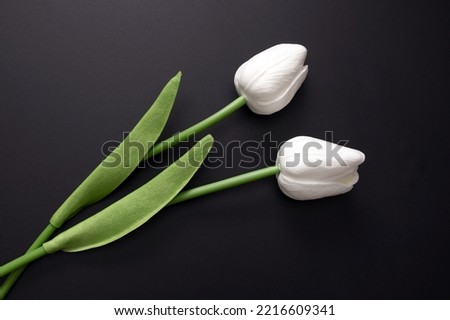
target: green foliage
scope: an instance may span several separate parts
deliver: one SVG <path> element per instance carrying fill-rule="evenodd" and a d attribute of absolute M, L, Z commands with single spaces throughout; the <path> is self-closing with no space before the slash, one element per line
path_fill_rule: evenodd
<path fill-rule="evenodd" d="M 81 251 L 105 245 L 120 238 L 134 230 L 147 221 L 173 199 L 183 188 L 193 176 L 205 159 L 214 141 L 211 135 L 208 135 L 191 148 L 188 152 L 146 184 L 100 212 L 60 234 L 53 239 L 43 244 L 45 251 L 51 253 L 61 250 L 69 252 Z"/>

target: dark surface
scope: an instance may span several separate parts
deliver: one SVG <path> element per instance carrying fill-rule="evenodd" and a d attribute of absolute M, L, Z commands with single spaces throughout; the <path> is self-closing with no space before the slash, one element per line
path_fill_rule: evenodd
<path fill-rule="evenodd" d="M 131 129 L 167 82 L 179 69 L 183 74 L 181 89 L 163 137 L 194 124 L 236 98 L 232 79 L 239 65 L 258 52 L 280 42 L 301 43 L 307 47 L 310 72 L 305 83 L 288 107 L 272 116 L 258 116 L 244 108 L 208 131 L 223 145 L 231 141 L 260 141 L 268 131 L 278 143 L 300 134 L 323 138 L 326 131 L 334 131 L 334 140 L 350 139 L 348 146 L 362 150 L 368 159 L 360 169 L 361 179 L 353 191 L 343 196 L 307 202 L 293 201 L 282 194 L 272 178 L 167 208 L 139 230 L 108 246 L 76 254 L 57 253 L 32 264 L 11 292 L 10 299 L 432 299 L 450 298 L 450 215 L 448 193 L 449 167 L 447 122 L 450 97 L 449 4 L 445 1 L 97 1 L 12 1 L 0 2 L 0 178 L 0 254 L 1 264 L 23 253 L 47 223 L 51 214 L 102 159 L 101 145 L 108 140 L 120 140 L 123 132 Z M 67 225 L 71 226 L 148 181 L 158 170 L 147 168 L 138 170 L 111 196 L 80 214 Z M 231 168 L 201 169 L 189 186 L 200 185 L 251 170 L 238 165 L 243 156 L 234 151 Z M 266 149 L 266 164 L 273 164 Z"/>

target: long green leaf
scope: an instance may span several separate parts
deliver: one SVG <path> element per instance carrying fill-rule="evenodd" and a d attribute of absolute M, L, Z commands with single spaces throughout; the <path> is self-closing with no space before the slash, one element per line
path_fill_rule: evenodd
<path fill-rule="evenodd" d="M 167 121 L 176 97 L 181 77 L 181 72 L 180 72 L 169 81 L 151 107 L 119 146 L 107 157 L 100 164 L 81 184 L 60 207 L 51 218 L 50 223 L 56 227 L 61 227 L 62 224 L 82 208 L 98 201 L 105 197 L 120 185 L 132 172 L 138 165 L 153 145 L 160 135 Z"/>
<path fill-rule="evenodd" d="M 201 140 L 185 154 L 175 162 L 146 184 L 103 210 L 62 233 L 51 240 L 43 244 L 45 251 L 51 253 L 62 250 L 68 252 L 81 251 L 105 245 L 122 237 L 139 227 L 153 216 L 175 197 L 189 181 L 198 169 L 207 155 L 213 143 L 212 135 L 208 135 Z"/>

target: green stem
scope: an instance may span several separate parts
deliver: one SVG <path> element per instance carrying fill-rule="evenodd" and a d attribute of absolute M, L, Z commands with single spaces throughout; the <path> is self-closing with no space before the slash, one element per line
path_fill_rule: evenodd
<path fill-rule="evenodd" d="M 247 183 L 261 179 L 278 174 L 281 170 L 276 166 L 271 166 L 273 167 L 268 167 L 243 174 L 219 181 L 184 191 L 178 194 L 169 204 L 170 205 L 185 201 L 205 195 L 238 186 Z"/>
<path fill-rule="evenodd" d="M 46 255 L 47 253 L 42 246 L 32 251 L 30 251 L 19 257 L 0 267 L 0 277 L 1 277 L 11 272 L 28 264 L 33 261 L 38 259 Z"/>
<path fill-rule="evenodd" d="M 154 156 L 176 145 L 180 142 L 185 141 L 193 135 L 201 132 L 219 122 L 246 104 L 246 101 L 244 97 L 240 96 L 232 102 L 217 112 L 207 118 L 177 134 L 167 139 L 162 141 L 154 146 L 147 154 L 142 161 L 145 161 Z"/>
<path fill-rule="evenodd" d="M 15 283 L 19 278 L 26 268 L 26 266 L 18 269 L 10 273 L 0 288 L 0 300 L 4 299 Z M 32 251 L 40 247 L 45 242 L 50 238 L 57 228 L 50 224 L 49 224 L 33 243 L 28 250 L 27 253 Z"/>

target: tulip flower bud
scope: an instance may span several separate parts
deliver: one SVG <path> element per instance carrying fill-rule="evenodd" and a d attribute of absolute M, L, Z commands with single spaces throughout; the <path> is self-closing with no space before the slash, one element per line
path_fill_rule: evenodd
<path fill-rule="evenodd" d="M 279 44 L 259 53 L 243 64 L 238 69 L 235 75 L 234 82 L 237 92 L 246 99 L 247 104 L 252 111 L 258 114 L 268 115 L 276 112 L 284 108 L 291 100 L 302 84 L 306 77 L 308 72 L 308 66 L 303 66 L 308 52 L 304 46 L 297 44 Z"/>
<path fill-rule="evenodd" d="M 315 138 L 300 136 L 291 139 L 284 143 L 279 150 L 277 158 L 277 164 L 280 168 L 280 172 L 277 178 L 279 186 L 283 193 L 292 198 L 298 200 L 309 200 L 342 194 L 350 191 L 358 180 L 358 175 L 357 170 L 359 165 L 363 163 L 365 159 L 365 155 L 360 151 Z"/>

